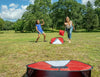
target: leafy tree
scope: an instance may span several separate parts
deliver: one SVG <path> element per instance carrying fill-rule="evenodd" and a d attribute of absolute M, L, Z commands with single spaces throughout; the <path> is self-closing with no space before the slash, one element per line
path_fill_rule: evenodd
<path fill-rule="evenodd" d="M 100 8 L 96 8 L 95 10 L 95 14 L 97 14 L 99 19 L 98 18 L 99 24 L 99 28 L 100 26 Z"/>
<path fill-rule="evenodd" d="M 49 15 L 53 18 L 52 19 L 54 26 L 57 25 L 57 27 L 59 27 L 63 25 L 64 21 L 66 16 L 69 16 L 71 19 L 71 21 L 72 19 L 75 24 L 76 29 L 78 25 L 80 25 L 79 28 L 81 26 L 83 18 L 84 10 L 85 10 L 85 6 L 80 4 L 79 2 L 78 4 L 76 0 L 59 0 L 59 1 L 53 4 L 52 7 L 51 15 Z"/>
<path fill-rule="evenodd" d="M 13 27 L 14 23 L 14 22 L 9 21 L 5 21 L 5 23 L 3 27 L 3 30 L 14 30 L 14 25 Z"/>
<path fill-rule="evenodd" d="M 35 1 L 34 5 L 30 4 L 27 8 L 27 12 L 25 12 L 22 18 L 23 19 L 24 17 L 24 29 L 26 30 L 30 30 L 28 31 L 33 30 L 34 28 L 35 31 L 35 24 L 37 19 L 41 19 L 39 20 L 44 19 L 45 23 L 44 29 L 45 28 L 49 28 L 50 24 L 51 26 L 52 21 L 49 15 L 50 10 L 51 6 L 51 0 L 35 0 Z M 33 29 L 32 29 L 32 28 L 33 28 Z"/>
<path fill-rule="evenodd" d="M 22 18 L 18 20 L 15 24 L 15 31 L 22 31 L 20 32 L 27 31 L 34 31 L 35 29 L 36 20 L 38 19 L 42 20 L 40 19 L 44 19 L 45 23 L 45 27 L 44 25 L 43 28 L 49 28 L 51 25 L 52 21 L 49 15 L 51 6 L 51 0 L 35 0 L 35 3 L 34 4 L 30 4 L 27 8 L 27 11 L 23 14 Z"/>
<path fill-rule="evenodd" d="M 15 31 L 15 32 L 18 31 L 23 32 L 23 26 L 21 18 L 20 20 L 19 18 L 15 24 L 14 23 Z"/>
<path fill-rule="evenodd" d="M 99 18 L 97 14 L 95 14 L 93 20 L 93 24 L 92 29 L 97 28 L 98 28 L 99 24 Z"/>
<path fill-rule="evenodd" d="M 95 6 L 100 7 L 100 0 L 96 0 L 95 2 Z"/>
<path fill-rule="evenodd" d="M 30 4 L 27 8 L 27 10 L 23 15 L 21 19 L 17 20 L 18 21 L 14 24 L 15 28 L 15 31 L 22 31 L 20 32 L 29 31 L 35 31 L 35 28 L 36 20 L 40 19 L 38 20 L 44 19 L 45 23 L 46 24 L 42 27 L 45 29 L 51 28 L 54 29 L 54 28 L 59 29 L 64 28 L 63 25 L 66 17 L 69 16 L 71 20 L 72 20 L 74 24 L 76 29 L 79 29 L 84 28 L 88 31 L 92 31 L 93 29 L 98 27 L 98 23 L 100 26 L 100 16 L 99 12 L 100 13 L 99 3 L 98 1 L 100 0 L 96 0 L 95 4 L 97 8 L 94 11 L 92 4 L 88 1 L 87 5 L 86 6 L 79 3 L 75 0 L 58 0 L 58 2 L 56 2 L 52 4 L 51 5 L 51 0 L 35 0 L 34 4 Z"/>
<path fill-rule="evenodd" d="M 70 17 L 73 21 L 75 25 L 75 29 L 81 29 L 83 25 L 82 26 L 83 22 L 83 18 L 85 11 L 86 13 L 86 9 L 85 5 L 81 5 L 80 3 L 74 2 L 73 1 L 71 9 L 71 13 Z"/>
<path fill-rule="evenodd" d="M 87 3 L 87 10 L 84 18 L 85 20 L 85 29 L 88 31 L 92 31 L 97 25 L 98 27 L 98 21 L 99 23 L 98 19 L 98 15 L 95 15 L 94 11 L 92 7 L 92 5 L 89 0 Z"/>
<path fill-rule="evenodd" d="M 92 22 L 93 18 L 93 13 L 94 15 L 92 5 L 89 0 L 87 3 L 87 11 L 85 15 L 85 29 L 88 31 L 90 31 L 92 26 L 93 26 L 93 20 Z"/>
<path fill-rule="evenodd" d="M 5 23 L 3 19 L 1 17 L 0 19 L 0 30 L 2 30 Z"/>
<path fill-rule="evenodd" d="M 99 28 L 100 26 L 100 0 L 96 0 L 95 3 L 96 8 L 97 7 L 95 10 L 95 12 L 98 16 L 99 20 Z"/>

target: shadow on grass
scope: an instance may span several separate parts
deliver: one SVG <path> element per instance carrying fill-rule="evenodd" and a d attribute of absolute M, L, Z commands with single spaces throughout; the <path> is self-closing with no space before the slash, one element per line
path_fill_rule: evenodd
<path fill-rule="evenodd" d="M 78 29 L 75 31 L 72 32 L 79 33 L 89 33 L 96 32 L 100 32 L 99 28 L 98 30 L 91 31 L 81 30 L 82 29 L 78 30 Z M 59 29 L 53 30 L 44 29 L 42 30 L 46 33 L 58 33 L 60 29 Z M 17 33 L 37 33 L 37 31 L 25 31 L 21 32 L 19 31 L 14 32 Z M 3 34 L 3 32 L 0 32 L 0 34 Z M 61 29 L 61 30 L 65 30 L 63 29 Z"/>
<path fill-rule="evenodd" d="M 59 32 L 59 30 L 44 30 L 46 29 L 42 30 L 47 33 L 50 33 Z M 14 33 L 37 33 L 37 31 L 32 31 L 34 32 L 30 31 L 25 31 L 23 32 L 17 31 Z"/>
<path fill-rule="evenodd" d="M 23 32 L 17 31 L 14 33 L 35 33 L 31 31 L 29 32 L 30 31 Z"/>
<path fill-rule="evenodd" d="M 100 32 L 100 31 L 74 31 L 72 32 L 79 33 L 91 33 L 96 32 Z"/>
<path fill-rule="evenodd" d="M 31 42 L 36 43 L 35 41 L 34 40 L 32 41 L 28 41 Z M 39 42 L 45 42 L 43 41 L 38 41 L 37 44 Z"/>
<path fill-rule="evenodd" d="M 59 30 L 43 30 L 47 33 L 50 33 L 59 32 Z"/>

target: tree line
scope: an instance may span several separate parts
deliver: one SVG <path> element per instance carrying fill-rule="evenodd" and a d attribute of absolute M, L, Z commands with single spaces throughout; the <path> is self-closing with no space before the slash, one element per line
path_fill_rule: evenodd
<path fill-rule="evenodd" d="M 89 0 L 86 5 L 81 4 L 79 3 L 75 0 L 59 0 L 59 1 L 52 4 L 51 1 L 52 0 L 35 0 L 34 4 L 30 4 L 27 8 L 27 9 L 26 13 L 25 11 L 21 19 L 19 19 L 15 22 L 3 21 L 4 20 L 0 18 L 0 29 L 3 30 L 8 30 L 13 29 L 17 32 L 18 31 L 22 32 L 27 31 L 35 31 L 35 26 L 37 18 L 38 19 L 44 19 L 45 23 L 45 25 L 43 27 L 44 31 L 45 29 L 48 30 L 49 28 L 56 29 L 60 29 L 64 28 L 63 26 L 65 19 L 66 15 L 67 17 L 68 15 L 73 22 L 76 29 L 76 30 L 79 29 L 86 29 L 86 31 L 93 31 L 95 29 L 100 29 L 100 0 L 96 0 L 94 4 L 95 4 L 95 8 L 93 8 L 93 6 Z"/>

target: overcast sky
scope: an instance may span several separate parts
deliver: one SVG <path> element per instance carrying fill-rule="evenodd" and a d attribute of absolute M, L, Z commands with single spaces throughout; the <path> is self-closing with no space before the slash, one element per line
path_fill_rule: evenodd
<path fill-rule="evenodd" d="M 16 20 L 21 18 L 23 14 L 26 10 L 26 9 L 29 4 L 34 4 L 34 0 L 0 0 L 0 17 L 4 19 L 5 20 L 16 21 Z M 95 0 L 76 0 L 80 3 L 85 4 L 88 2 L 86 1 L 90 1 L 94 6 L 94 2 Z M 57 1 L 59 0 L 52 0 L 52 3 Z"/>

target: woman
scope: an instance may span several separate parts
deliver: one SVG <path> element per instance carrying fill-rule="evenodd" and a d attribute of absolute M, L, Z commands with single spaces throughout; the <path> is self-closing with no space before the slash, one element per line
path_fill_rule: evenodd
<path fill-rule="evenodd" d="M 73 23 L 68 16 L 65 18 L 64 26 L 65 24 L 65 28 L 68 34 L 68 39 L 70 40 L 68 40 L 70 44 L 71 42 L 71 36 L 73 29 L 75 30 Z"/>

